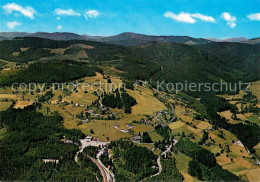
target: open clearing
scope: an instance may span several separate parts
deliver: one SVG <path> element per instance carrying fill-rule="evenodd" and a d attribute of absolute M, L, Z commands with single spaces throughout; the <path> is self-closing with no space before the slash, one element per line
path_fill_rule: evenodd
<path fill-rule="evenodd" d="M 19 108 L 23 109 L 23 108 L 33 104 L 35 102 L 31 101 L 26 101 L 18 100 L 15 105 L 14 108 L 17 108 L 15 109 Z"/>
<path fill-rule="evenodd" d="M 7 99 L 16 100 L 19 98 L 14 94 L 0 94 L 0 99 Z"/>
<path fill-rule="evenodd" d="M 186 124 L 180 121 L 176 121 L 178 122 L 173 122 L 169 124 L 169 127 L 173 130 L 180 128 Z"/>
<path fill-rule="evenodd" d="M 148 88 L 142 87 L 137 87 L 138 90 L 127 90 L 128 94 L 136 99 L 137 104 L 132 107 L 132 114 L 139 115 L 147 114 L 148 115 L 153 115 L 154 112 L 164 110 L 166 109 L 166 106 L 156 98 L 153 96 L 153 92 Z"/>
<path fill-rule="evenodd" d="M 162 136 L 158 134 L 154 131 L 154 132 L 149 133 L 150 136 L 153 142 L 156 142 L 161 140 L 162 142 L 163 138 Z"/>
<path fill-rule="evenodd" d="M 260 79 L 259 81 L 252 83 L 253 84 L 249 86 L 251 87 L 249 87 L 253 94 L 254 95 L 258 98 L 259 101 L 260 99 Z"/>
<path fill-rule="evenodd" d="M 246 175 L 250 182 L 259 182 L 260 176 L 260 168 L 256 168 L 258 169 L 250 170 Z"/>
<path fill-rule="evenodd" d="M 139 133 L 143 132 L 147 132 L 153 130 L 153 127 L 149 125 L 140 125 L 131 129 L 133 130 L 135 134 L 139 134 L 137 133 L 141 132 Z"/>
<path fill-rule="evenodd" d="M 73 121 L 69 121 L 64 123 L 64 126 L 69 129 L 76 128 L 76 129 L 80 129 L 84 134 L 93 136 L 98 138 L 102 141 L 116 140 L 122 138 L 126 137 L 130 137 L 132 135 L 124 133 L 116 129 L 111 125 L 107 123 L 105 126 L 105 124 L 98 121 L 88 123 L 80 125 L 77 125 L 77 122 Z M 91 128 L 92 129 L 94 130 L 94 134 L 90 133 Z M 108 137 L 110 138 L 107 138 Z"/>
<path fill-rule="evenodd" d="M 8 101 L 9 102 L 5 102 L 1 101 L 0 104 L 0 111 L 1 111 L 5 110 L 11 106 L 12 102 Z"/>
<path fill-rule="evenodd" d="M 203 130 L 210 127 L 211 125 L 211 124 L 207 122 L 202 121 L 197 125 L 197 129 L 198 128 Z"/>

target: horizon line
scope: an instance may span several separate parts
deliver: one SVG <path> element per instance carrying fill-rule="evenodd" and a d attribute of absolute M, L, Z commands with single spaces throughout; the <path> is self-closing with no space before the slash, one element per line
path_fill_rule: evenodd
<path fill-rule="evenodd" d="M 202 38 L 203 39 L 210 39 L 225 40 L 235 38 L 245 38 L 249 40 L 254 39 L 260 38 L 260 37 L 249 38 L 245 36 L 227 37 L 223 38 L 209 37 L 194 37 L 187 35 L 162 35 L 148 34 L 132 32 L 124 32 L 112 35 L 94 35 L 84 34 L 80 34 L 73 32 L 65 32 L 67 31 L 62 32 L 54 31 L 55 32 L 41 31 L 32 32 L 18 31 L 2 31 L 4 32 L 0 32 L 1 33 L 26 33 L 30 34 L 41 33 L 50 33 L 48 34 L 58 33 L 62 34 L 63 33 L 69 33 L 78 35 L 83 36 L 89 36 L 96 37 L 94 36 L 105 37 L 109 37 L 116 36 L 121 34 L 125 34 L 129 33 L 130 34 L 143 35 L 147 36 L 162 37 L 169 37 L 173 36 L 182 37 L 189 37 L 198 39 Z"/>

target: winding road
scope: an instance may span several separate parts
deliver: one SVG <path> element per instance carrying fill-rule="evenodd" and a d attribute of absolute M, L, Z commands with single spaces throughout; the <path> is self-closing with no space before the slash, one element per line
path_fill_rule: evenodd
<path fill-rule="evenodd" d="M 162 169 L 162 166 L 160 161 L 161 159 L 160 155 L 157 160 L 158 168 L 159 166 L 159 171 L 155 174 L 149 177 L 151 177 L 157 176 L 161 173 Z"/>

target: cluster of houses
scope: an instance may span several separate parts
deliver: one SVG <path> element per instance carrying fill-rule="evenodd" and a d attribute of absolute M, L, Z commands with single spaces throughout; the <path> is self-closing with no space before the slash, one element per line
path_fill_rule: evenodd
<path fill-rule="evenodd" d="M 160 121 L 161 120 L 163 119 L 160 117 L 164 116 L 169 115 L 169 113 L 168 109 L 164 110 L 155 112 L 152 116 L 145 118 L 147 119 L 142 119 L 140 120 L 140 124 L 150 125 L 152 121 L 158 119 L 158 117 Z"/>

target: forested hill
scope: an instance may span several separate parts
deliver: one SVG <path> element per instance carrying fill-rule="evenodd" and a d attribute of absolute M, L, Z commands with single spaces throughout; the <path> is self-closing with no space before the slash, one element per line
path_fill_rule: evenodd
<path fill-rule="evenodd" d="M 254 45 L 237 43 L 223 43 L 223 42 L 195 45 L 189 45 L 173 43 L 152 42 L 138 46 L 129 47 L 125 47 L 97 42 L 91 41 L 76 40 L 66 41 L 59 41 L 29 37 L 26 38 L 0 41 L 0 59 L 21 63 L 44 61 L 67 60 L 81 61 L 99 66 L 104 65 L 117 68 L 119 70 L 124 71 L 121 76 L 131 81 L 136 79 L 157 81 L 158 79 L 170 82 L 182 82 L 186 80 L 189 82 L 214 82 L 222 80 L 230 82 L 234 82 L 239 80 L 244 81 L 252 81 L 260 79 L 259 73 L 260 47 L 258 44 Z"/>

